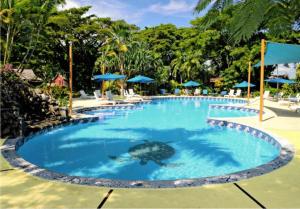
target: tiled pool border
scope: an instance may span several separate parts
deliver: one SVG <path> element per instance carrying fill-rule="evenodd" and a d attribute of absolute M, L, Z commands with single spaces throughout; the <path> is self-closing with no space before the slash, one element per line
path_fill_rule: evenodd
<path fill-rule="evenodd" d="M 279 139 L 258 129 L 252 128 L 252 127 L 224 120 L 212 118 L 208 118 L 207 121 L 210 125 L 230 128 L 249 133 L 257 137 L 270 143 L 278 149 L 280 149 L 280 153 L 278 157 L 266 164 L 253 168 L 230 174 L 219 176 L 199 178 L 174 180 L 150 181 L 137 181 L 117 180 L 98 178 L 89 178 L 65 175 L 47 170 L 39 167 L 29 162 L 18 156 L 17 151 L 19 147 L 36 135 L 57 128 L 82 123 L 95 122 L 99 120 L 99 117 L 89 117 L 87 118 L 73 119 L 69 122 L 54 125 L 50 125 L 39 131 L 30 134 L 26 137 L 22 137 L 11 139 L 7 139 L 1 149 L 2 154 L 7 161 L 13 166 L 21 169 L 35 176 L 50 180 L 56 180 L 61 182 L 85 185 L 120 188 L 167 188 L 186 187 L 199 186 L 211 184 L 227 183 L 262 175 L 268 173 L 285 165 L 292 160 L 294 153 L 293 147 L 288 143 L 285 140 Z M 92 110 L 93 109 L 85 108 L 84 111 Z M 104 109 L 111 109 L 109 107 Z M 128 106 L 129 108 L 133 106 Z"/>

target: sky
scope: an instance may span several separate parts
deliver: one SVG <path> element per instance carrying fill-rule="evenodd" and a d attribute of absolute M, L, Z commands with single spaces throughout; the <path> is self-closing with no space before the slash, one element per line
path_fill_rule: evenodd
<path fill-rule="evenodd" d="M 179 27 L 190 26 L 189 22 L 193 19 L 198 16 L 202 16 L 205 12 L 205 11 L 199 14 L 195 14 L 193 10 L 198 0 L 66 0 L 66 4 L 59 9 L 68 9 L 73 7 L 88 6 L 93 6 L 89 13 L 90 14 L 94 14 L 100 17 L 110 17 L 114 20 L 123 19 L 127 22 L 139 26 L 140 28 L 155 26 L 161 24 L 165 24 L 170 23 L 174 24 Z"/>

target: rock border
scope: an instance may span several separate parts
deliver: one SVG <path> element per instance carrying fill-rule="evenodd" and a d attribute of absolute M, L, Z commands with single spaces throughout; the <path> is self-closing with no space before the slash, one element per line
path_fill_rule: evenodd
<path fill-rule="evenodd" d="M 200 186 L 210 184 L 216 184 L 234 182 L 244 179 L 262 175 L 268 173 L 285 165 L 292 160 L 294 154 L 294 150 L 292 146 L 284 140 L 275 137 L 260 130 L 245 125 L 227 121 L 225 120 L 210 118 L 207 119 L 207 123 L 212 126 L 217 126 L 235 129 L 238 131 L 244 131 L 270 143 L 278 149 L 281 150 L 279 156 L 273 160 L 265 164 L 249 169 L 225 175 L 219 176 L 208 177 L 188 179 L 172 180 L 136 181 L 107 179 L 101 178 L 91 178 L 72 176 L 50 171 L 39 167 L 21 158 L 17 153 L 18 148 L 36 135 L 42 133 L 49 131 L 55 128 L 63 127 L 80 123 L 84 123 L 95 122 L 99 120 L 105 119 L 105 115 L 100 117 L 92 117 L 77 119 L 71 119 L 69 123 L 63 122 L 57 125 L 51 125 L 39 131 L 30 134 L 26 137 L 22 137 L 6 140 L 1 148 L 2 155 L 11 165 L 33 175 L 49 180 L 54 180 L 67 183 L 104 187 L 123 188 L 170 188 L 187 187 Z M 84 108 L 82 112 L 95 109 L 88 108 Z M 189 98 L 194 98 L 192 97 L 185 97 L 182 99 Z M 114 109 L 109 107 L 104 109 Z M 202 97 L 194 97 L 197 98 L 204 98 Z M 176 99 L 176 97 L 170 97 Z"/>

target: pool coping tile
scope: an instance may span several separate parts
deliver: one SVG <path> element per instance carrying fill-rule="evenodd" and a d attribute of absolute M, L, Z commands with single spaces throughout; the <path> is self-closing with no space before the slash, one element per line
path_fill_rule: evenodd
<path fill-rule="evenodd" d="M 286 141 L 258 129 L 234 122 L 230 122 L 225 119 L 211 118 L 207 118 L 207 123 L 212 126 L 216 126 L 224 128 L 229 128 L 248 133 L 275 146 L 280 152 L 279 156 L 273 160 L 265 164 L 249 169 L 225 175 L 199 178 L 174 180 L 158 180 L 150 181 L 118 180 L 99 178 L 92 178 L 72 176 L 50 171 L 32 164 L 20 157 L 17 153 L 18 148 L 36 135 L 56 128 L 82 123 L 86 123 L 98 121 L 102 117 L 88 117 L 84 118 L 71 119 L 68 123 L 64 121 L 58 124 L 50 124 L 41 130 L 30 133 L 25 137 L 20 137 L 6 140 L 1 148 L 1 152 L 3 156 L 11 165 L 35 176 L 50 180 L 54 180 L 67 183 L 105 187 L 122 188 L 168 188 L 185 187 L 200 186 L 210 184 L 215 184 L 235 182 L 240 180 L 262 175 L 270 172 L 289 163 L 292 159 L 294 155 L 294 147 Z M 238 110 L 249 111 L 258 111 L 250 108 L 228 105 L 213 105 L 212 103 L 211 108 L 238 108 Z M 165 99 L 195 99 L 195 98 L 216 100 L 223 98 L 205 97 L 166 97 Z M 99 106 L 96 108 L 84 108 L 78 111 L 80 112 L 89 111 L 99 109 Z M 137 106 L 125 106 L 129 109 L 133 109 Z M 100 109 L 110 109 L 115 107 L 101 107 Z M 244 103 L 244 100 L 239 100 L 243 103 Z M 160 97 L 156 99 L 163 99 Z"/>

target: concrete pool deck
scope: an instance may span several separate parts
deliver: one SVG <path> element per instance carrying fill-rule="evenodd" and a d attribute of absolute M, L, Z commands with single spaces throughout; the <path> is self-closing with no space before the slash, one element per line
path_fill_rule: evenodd
<path fill-rule="evenodd" d="M 300 114 L 291 112 L 285 107 L 279 106 L 276 102 L 266 101 L 264 105 L 277 114 L 268 118 L 260 124 L 257 117 L 243 118 L 235 118 L 234 121 L 262 129 L 287 140 L 294 145 L 295 153 L 293 160 L 287 165 L 270 173 L 257 177 L 237 182 L 237 185 L 232 183 L 203 186 L 202 187 L 167 189 L 113 189 L 106 201 L 102 206 L 104 208 L 259 208 L 263 206 L 270 208 L 300 208 L 300 180 L 299 176 L 300 170 Z M 97 208 L 105 198 L 109 192 L 110 188 L 93 187 L 67 184 L 53 181 L 49 181 L 32 176 L 20 170 L 13 168 L 0 156 L 1 167 L 0 178 L 1 185 L 0 192 L 0 204 L 1 208 Z M 74 106 L 83 106 L 87 107 L 91 106 L 91 101 L 81 101 L 80 105 L 74 101 Z M 258 103 L 253 103 L 250 107 L 257 107 Z M 252 200 L 248 195 L 252 196 Z"/>

